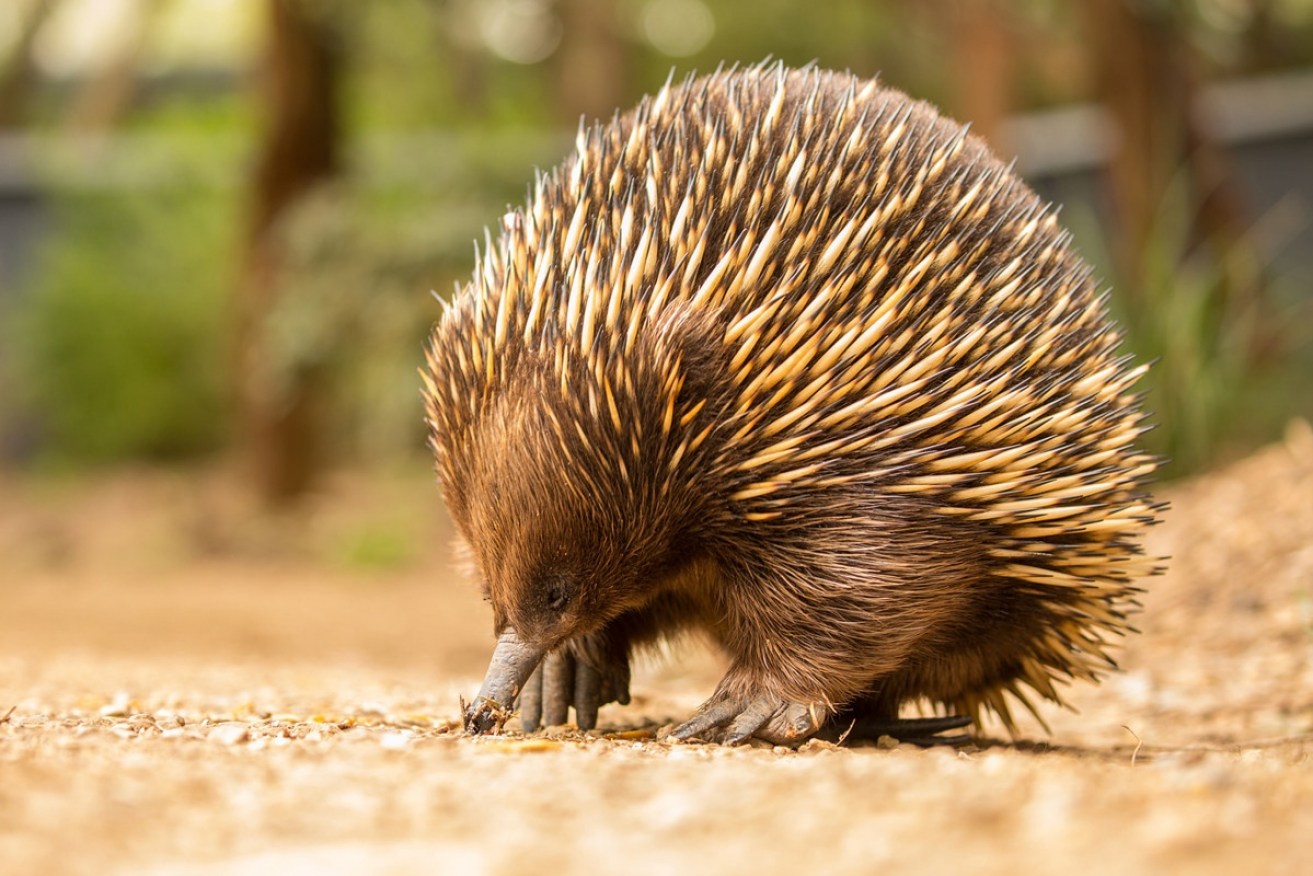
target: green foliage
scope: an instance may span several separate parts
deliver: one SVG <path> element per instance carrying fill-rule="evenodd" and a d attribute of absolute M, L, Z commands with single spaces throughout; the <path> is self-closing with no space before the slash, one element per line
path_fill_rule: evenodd
<path fill-rule="evenodd" d="M 1231 318 L 1226 305 L 1223 281 L 1216 267 L 1203 258 L 1190 259 L 1179 265 L 1163 257 L 1153 259 L 1141 301 L 1131 306 L 1135 316 L 1127 321 L 1130 342 L 1143 358 L 1155 360 L 1147 382 L 1146 404 L 1159 427 L 1147 442 L 1169 460 L 1168 474 L 1181 474 L 1199 469 L 1212 458 L 1225 434 L 1230 418 L 1250 376 L 1247 372 L 1246 343 L 1251 331 L 1247 321 Z"/>
<path fill-rule="evenodd" d="M 300 374 L 315 373 L 325 382 L 329 402 L 324 427 L 334 454 L 378 461 L 407 457 L 422 447 L 422 423 L 417 376 L 424 338 L 439 308 L 425 292 L 442 271 L 440 241 L 451 233 L 442 216 L 410 205 L 375 201 L 358 189 L 340 185 L 325 187 L 306 198 L 280 222 L 278 232 L 284 257 L 278 299 L 263 328 L 268 371 L 260 378 L 274 394 L 289 389 Z"/>
<path fill-rule="evenodd" d="M 387 571 L 403 568 L 416 558 L 417 547 L 404 527 L 393 523 L 364 524 L 346 537 L 341 547 L 339 561 L 348 568 L 364 571 Z"/>
<path fill-rule="evenodd" d="M 33 282 L 21 295 L 6 337 L 17 372 L 18 404 L 42 429 L 46 453 L 57 460 L 102 462 L 139 457 L 177 457 L 214 448 L 222 436 L 225 308 L 235 216 L 223 197 L 179 185 L 145 192 L 69 191 L 56 196 L 56 229 L 42 252 Z"/>
<path fill-rule="evenodd" d="M 1282 418 L 1298 408 L 1293 399 L 1304 379 L 1286 350 L 1271 350 L 1271 362 L 1256 355 L 1262 335 L 1274 331 L 1276 301 L 1270 293 L 1261 301 L 1243 290 L 1260 281 L 1261 266 L 1253 262 L 1256 249 L 1249 240 L 1236 241 L 1230 251 L 1221 253 L 1190 238 L 1194 215 L 1182 179 L 1168 193 L 1160 209 L 1137 277 L 1119 277 L 1110 303 L 1114 314 L 1125 329 L 1128 350 L 1152 365 L 1141 386 L 1154 429 L 1145 440 L 1146 447 L 1167 459 L 1162 474 L 1170 478 L 1195 472 L 1218 460 L 1229 448 L 1269 440 L 1283 425 Z M 1106 247 L 1099 246 L 1100 234 L 1087 225 L 1082 241 L 1085 249 L 1105 250 L 1096 262 L 1107 265 Z M 1294 347 L 1309 340 L 1291 336 L 1287 339 Z"/>

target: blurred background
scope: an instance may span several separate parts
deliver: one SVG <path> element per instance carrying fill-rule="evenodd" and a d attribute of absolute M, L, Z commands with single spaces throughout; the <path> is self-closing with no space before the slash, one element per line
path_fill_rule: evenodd
<path fill-rule="evenodd" d="M 473 241 L 508 205 L 521 203 L 533 170 L 561 160 L 580 117 L 608 117 L 676 75 L 770 57 L 875 75 L 971 124 L 1045 196 L 1063 206 L 1063 219 L 1109 288 L 1135 354 L 1159 360 L 1147 386 L 1158 425 L 1152 446 L 1172 458 L 1168 476 L 1190 473 L 1272 438 L 1292 415 L 1313 409 L 1313 0 L 838 0 L 822 5 L 784 0 L 401 0 L 373 5 L 333 0 L 8 0 L 0 10 L 0 468 L 85 475 L 128 464 L 232 464 L 232 475 L 267 507 L 294 504 L 334 470 L 417 464 L 425 454 L 415 371 L 436 304 L 471 267 Z"/>

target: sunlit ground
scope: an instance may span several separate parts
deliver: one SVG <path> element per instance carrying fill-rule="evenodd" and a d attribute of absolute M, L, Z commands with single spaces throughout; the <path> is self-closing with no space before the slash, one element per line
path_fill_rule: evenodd
<path fill-rule="evenodd" d="M 457 866 L 473 872 L 606 870 L 622 855 L 630 872 L 822 869 L 828 872 L 1061 872 L 1099 868 L 1131 872 L 1294 872 L 1313 850 L 1313 504 L 1313 432 L 1297 422 L 1284 442 L 1228 469 L 1171 489 L 1172 511 L 1151 547 L 1172 556 L 1170 575 L 1150 583 L 1140 627 L 1123 652 L 1125 673 L 1068 691 L 1080 714 L 1046 708 L 1052 737 L 1030 722 L 1020 743 L 986 740 L 958 751 L 810 745 L 801 750 L 672 746 L 651 736 L 657 727 L 687 714 L 715 683 L 717 662 L 703 651 L 645 665 L 636 680 L 633 706 L 605 708 L 599 735 L 557 729 L 538 739 L 461 737 L 456 724 L 459 697 L 474 692 L 491 643 L 486 608 L 450 566 L 440 502 L 425 470 L 333 479 L 300 523 L 251 517 L 223 471 L 197 475 L 146 471 L 71 482 L 27 478 L 4 482 L 0 529 L 6 609 L 0 616 L 0 717 L 0 827 L 0 857 L 9 872 L 431 872 Z"/>

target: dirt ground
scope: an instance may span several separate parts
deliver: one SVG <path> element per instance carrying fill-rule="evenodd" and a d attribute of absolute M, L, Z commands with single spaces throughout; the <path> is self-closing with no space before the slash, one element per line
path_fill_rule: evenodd
<path fill-rule="evenodd" d="M 687 715 L 717 680 L 715 656 L 696 651 L 640 668 L 630 708 L 606 707 L 600 734 L 468 739 L 455 732 L 459 696 L 474 692 L 491 646 L 487 609 L 449 567 L 449 537 L 430 478 L 421 469 L 379 478 L 339 478 L 296 519 L 261 519 L 246 512 L 228 473 L 125 472 L 84 482 L 0 478 L 0 873 L 232 874 L 237 873 L 866 873 L 1308 873 L 1313 854 L 1313 429 L 1295 422 L 1284 443 L 1166 493 L 1175 506 L 1150 547 L 1173 557 L 1169 576 L 1152 581 L 1140 627 L 1122 654 L 1125 673 L 1069 691 L 1079 714 L 1047 708 L 1052 736 L 1030 722 L 1020 743 L 989 738 L 961 750 L 810 744 L 799 751 L 665 744 L 650 729 Z"/>

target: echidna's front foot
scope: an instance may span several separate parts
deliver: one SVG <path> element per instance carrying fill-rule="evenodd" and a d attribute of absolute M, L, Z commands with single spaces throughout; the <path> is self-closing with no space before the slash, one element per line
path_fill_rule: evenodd
<path fill-rule="evenodd" d="M 596 726 L 598 708 L 615 700 L 623 704 L 629 701 L 629 666 L 626 648 L 601 634 L 581 638 L 556 651 L 546 654 L 542 648 L 522 641 L 509 628 L 499 639 L 478 697 L 465 709 L 464 720 L 466 732 L 477 735 L 499 732 L 517 706 L 525 732 L 533 732 L 543 723 L 549 725 L 566 723 L 571 706 L 575 709 L 577 727 L 585 731 Z"/>
<path fill-rule="evenodd" d="M 755 737 L 774 744 L 796 746 L 818 731 L 824 722 L 828 712 L 818 703 L 807 704 L 785 700 L 766 694 L 737 697 L 719 694 L 702 705 L 691 719 L 675 729 L 670 735 L 679 740 L 718 738 L 723 744 L 738 744 Z"/>
<path fill-rule="evenodd" d="M 611 702 L 629 703 L 629 668 L 627 656 L 584 647 L 579 647 L 580 656 L 571 648 L 564 648 L 547 655 L 525 684 L 519 700 L 519 714 L 525 732 L 533 732 L 541 725 L 556 725 L 567 723 L 570 707 L 574 707 L 576 724 L 580 730 L 591 730 L 596 726 L 599 707 Z"/>

